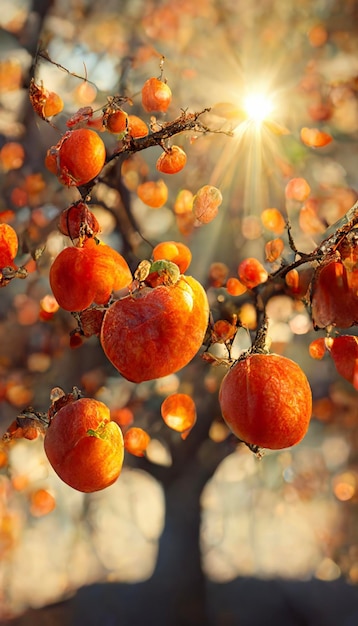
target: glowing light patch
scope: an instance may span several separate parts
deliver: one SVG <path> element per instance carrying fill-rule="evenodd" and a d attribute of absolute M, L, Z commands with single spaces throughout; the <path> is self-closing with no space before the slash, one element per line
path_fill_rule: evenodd
<path fill-rule="evenodd" d="M 265 120 L 272 113 L 273 109 L 273 103 L 270 97 L 266 94 L 262 92 L 251 92 L 245 97 L 244 102 L 244 109 L 249 119 L 259 124 Z"/>

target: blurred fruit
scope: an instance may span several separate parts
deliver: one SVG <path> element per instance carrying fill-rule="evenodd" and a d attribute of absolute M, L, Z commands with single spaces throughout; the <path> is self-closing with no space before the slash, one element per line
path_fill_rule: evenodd
<path fill-rule="evenodd" d="M 153 208 L 159 208 L 163 206 L 166 202 L 168 198 L 168 187 L 162 179 L 157 181 L 147 181 L 142 183 L 138 185 L 137 190 L 137 194 L 144 204 Z"/>

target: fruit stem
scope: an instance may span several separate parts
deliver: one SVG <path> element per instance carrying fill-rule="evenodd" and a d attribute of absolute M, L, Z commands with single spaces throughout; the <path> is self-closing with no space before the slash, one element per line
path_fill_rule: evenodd
<path fill-rule="evenodd" d="M 252 345 L 250 349 L 249 348 L 249 353 L 254 354 L 266 354 L 270 351 L 267 346 L 267 339 L 268 327 L 269 321 L 265 311 L 264 311 L 262 320 L 260 325 L 257 331 L 256 336 Z"/>
<path fill-rule="evenodd" d="M 108 437 L 107 438 L 108 433 L 106 429 L 106 426 L 108 422 L 104 421 L 102 421 L 97 427 L 96 429 L 88 429 L 86 434 L 89 436 L 98 438 L 103 439 L 107 439 Z"/>

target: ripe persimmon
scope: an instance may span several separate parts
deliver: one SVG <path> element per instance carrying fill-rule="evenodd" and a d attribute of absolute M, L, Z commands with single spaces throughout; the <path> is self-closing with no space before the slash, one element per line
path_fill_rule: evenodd
<path fill-rule="evenodd" d="M 4 223 L 0 223 L 0 269 L 10 266 L 15 267 L 13 261 L 16 256 L 18 249 L 18 238 L 15 230 L 9 225 Z"/>
<path fill-rule="evenodd" d="M 149 132 L 146 123 L 139 117 L 135 115 L 128 115 L 128 135 L 133 138 L 139 138 L 147 136 Z"/>
<path fill-rule="evenodd" d="M 137 383 L 162 377 L 174 373 L 189 363 L 199 350 L 202 344 L 208 324 L 209 306 L 205 291 L 199 282 L 192 277 L 184 275 L 171 284 L 160 284 L 154 287 L 144 286 L 112 304 L 104 315 L 100 338 L 102 347 L 107 357 L 121 374 L 127 379 Z"/>
<path fill-rule="evenodd" d="M 126 260 L 116 251 L 105 244 L 97 244 L 94 239 L 87 239 L 81 247 L 68 247 L 63 249 L 55 259 L 50 268 L 49 278 L 52 291 L 58 303 L 66 311 L 80 311 L 90 306 L 93 302 L 97 304 L 106 304 L 113 290 L 118 290 L 129 286 L 132 281 L 132 276 Z"/>
<path fill-rule="evenodd" d="M 82 238 L 91 237 L 100 232 L 100 226 L 94 214 L 89 209 L 85 203 L 80 201 L 74 204 L 62 211 L 59 220 L 58 227 L 61 233 L 71 238 L 72 241 Z"/>
<path fill-rule="evenodd" d="M 358 337 L 351 335 L 342 335 L 336 337 L 332 340 L 331 340 L 329 348 L 330 354 L 334 362 L 338 373 L 344 378 L 353 384 L 353 385 L 358 390 Z"/>
<path fill-rule="evenodd" d="M 261 263 L 257 259 L 253 257 L 248 257 L 239 264 L 238 271 L 239 278 L 242 284 L 246 286 L 248 289 L 252 289 L 262 283 L 266 282 L 268 278 L 268 273 Z"/>
<path fill-rule="evenodd" d="M 171 102 L 172 94 L 170 87 L 163 81 L 157 78 L 153 77 L 147 80 L 144 84 L 141 91 L 142 101 L 142 105 L 146 112 L 150 112 L 155 111 L 166 112 Z"/>
<path fill-rule="evenodd" d="M 124 437 L 124 444 L 125 450 L 137 457 L 143 457 L 151 439 L 150 435 L 146 431 L 141 428 L 137 427 L 131 427 L 125 432 Z"/>
<path fill-rule="evenodd" d="M 185 439 L 195 424 L 197 416 L 196 407 L 195 403 L 192 397 L 187 394 L 181 393 L 174 393 L 167 397 L 166 397 L 161 406 L 161 415 L 166 425 L 173 430 L 181 433 L 183 439 Z"/>
<path fill-rule="evenodd" d="M 312 320 L 315 327 L 322 328 L 333 325 L 339 328 L 347 328 L 358 323 L 358 299 L 356 291 L 352 289 L 349 283 L 349 272 L 340 258 L 330 258 L 321 264 L 316 271 L 312 284 L 311 303 Z"/>
<path fill-rule="evenodd" d="M 157 160 L 156 165 L 157 170 L 163 173 L 169 174 L 173 174 L 177 173 L 183 169 L 186 163 L 187 159 L 186 154 L 183 149 L 178 146 L 174 145 L 162 152 L 162 153 Z"/>
<path fill-rule="evenodd" d="M 198 190 L 193 199 L 192 211 L 199 223 L 206 224 L 211 222 L 215 218 L 218 213 L 218 209 L 222 202 L 222 195 L 219 189 L 211 185 L 205 185 Z"/>
<path fill-rule="evenodd" d="M 137 190 L 137 196 L 141 199 L 143 203 L 152 208 L 159 208 L 163 206 L 167 201 L 168 197 L 168 188 L 165 182 L 161 179 L 156 181 L 146 181 L 138 185 Z"/>
<path fill-rule="evenodd" d="M 188 246 L 181 242 L 168 241 L 164 241 L 156 245 L 153 250 L 152 254 L 154 260 L 165 259 L 174 263 L 178 266 L 181 273 L 183 274 L 188 268 L 190 264 L 192 259 L 192 255 L 190 250 Z"/>
<path fill-rule="evenodd" d="M 65 133 L 57 145 L 48 150 L 45 160 L 45 165 L 51 172 L 56 174 L 59 180 L 63 185 L 70 186 L 79 186 L 84 185 L 100 174 L 105 162 L 106 152 L 105 146 L 102 139 L 95 131 L 85 128 L 79 128 Z"/>
<path fill-rule="evenodd" d="M 45 453 L 54 470 L 63 481 L 73 488 L 83 492 L 92 492 L 104 489 L 116 481 L 121 471 L 124 455 L 124 448 L 122 432 L 118 424 L 110 420 L 110 412 L 108 407 L 101 402 L 91 398 L 81 398 L 64 405 L 54 414 L 45 433 L 44 444 Z"/>
<path fill-rule="evenodd" d="M 297 444 L 306 434 L 310 421 L 312 409 L 312 396 L 310 386 L 302 369 L 292 360 L 280 355 L 272 354 L 250 354 L 235 363 L 227 373 L 222 381 L 219 393 L 219 400 L 223 417 L 231 431 L 241 440 L 250 445 L 272 449 L 281 449 Z"/>
<path fill-rule="evenodd" d="M 128 126 L 128 114 L 121 109 L 119 109 L 109 113 L 108 115 L 104 117 L 105 123 L 105 127 L 110 133 L 117 134 L 124 132 Z"/>

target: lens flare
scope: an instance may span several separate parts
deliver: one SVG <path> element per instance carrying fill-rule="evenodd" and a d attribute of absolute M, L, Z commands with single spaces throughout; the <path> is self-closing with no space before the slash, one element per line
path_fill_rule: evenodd
<path fill-rule="evenodd" d="M 244 110 L 248 117 L 248 119 L 258 124 L 261 123 L 273 113 L 274 107 L 273 102 L 269 95 L 262 92 L 249 92 L 244 99 Z"/>

